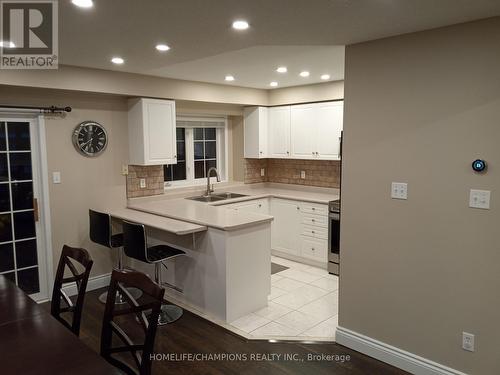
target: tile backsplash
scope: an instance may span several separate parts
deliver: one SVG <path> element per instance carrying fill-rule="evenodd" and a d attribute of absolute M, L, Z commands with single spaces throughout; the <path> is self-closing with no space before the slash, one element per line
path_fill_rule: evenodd
<path fill-rule="evenodd" d="M 156 166 L 143 166 L 129 165 L 129 173 L 127 176 L 127 198 L 141 197 L 144 196 L 159 195 L 164 193 L 164 175 L 163 166 L 160 165 Z M 144 178 L 146 183 L 146 188 L 140 188 L 140 179 Z"/>
<path fill-rule="evenodd" d="M 272 182 L 312 186 L 340 188 L 340 161 L 314 160 L 268 159 L 245 159 L 245 183 Z M 261 169 L 265 168 L 265 176 L 261 176 Z M 301 179 L 301 171 L 305 171 L 305 178 Z"/>

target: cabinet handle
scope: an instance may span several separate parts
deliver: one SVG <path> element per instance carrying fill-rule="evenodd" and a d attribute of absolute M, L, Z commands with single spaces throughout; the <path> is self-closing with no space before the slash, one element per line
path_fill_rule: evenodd
<path fill-rule="evenodd" d="M 259 208 L 262 207 L 262 204 L 259 204 Z"/>
<path fill-rule="evenodd" d="M 263 154 L 263 152 L 261 151 L 258 153 Z"/>
<path fill-rule="evenodd" d="M 310 232 L 312 232 L 314 235 L 315 231 L 314 230 Z"/>
<path fill-rule="evenodd" d="M 315 211 L 315 207 L 312 207 L 312 210 Z"/>
<path fill-rule="evenodd" d="M 297 207 L 296 207 L 298 211 L 300 208 L 298 205 Z"/>
<path fill-rule="evenodd" d="M 312 219 L 312 222 L 315 222 L 315 219 Z"/>
<path fill-rule="evenodd" d="M 289 151 L 285 152 L 288 154 L 289 154 Z"/>
<path fill-rule="evenodd" d="M 315 250 L 314 246 L 313 248 L 311 248 L 312 251 L 316 251 Z"/>

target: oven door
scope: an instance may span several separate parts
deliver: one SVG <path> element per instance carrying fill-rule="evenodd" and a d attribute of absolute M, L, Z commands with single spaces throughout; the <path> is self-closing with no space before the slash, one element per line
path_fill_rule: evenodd
<path fill-rule="evenodd" d="M 330 212 L 329 215 L 329 223 L 328 256 L 329 262 L 339 263 L 340 241 L 340 213 Z"/>

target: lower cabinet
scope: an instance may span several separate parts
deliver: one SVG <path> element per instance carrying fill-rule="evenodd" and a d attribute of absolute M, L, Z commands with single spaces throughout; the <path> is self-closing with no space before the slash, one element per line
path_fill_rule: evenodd
<path fill-rule="evenodd" d="M 228 209 L 272 215 L 274 219 L 271 225 L 271 243 L 272 249 L 284 254 L 289 254 L 295 259 L 300 258 L 326 264 L 328 261 L 328 209 L 326 205 L 276 198 L 266 199 L 258 199 L 226 205 Z"/>

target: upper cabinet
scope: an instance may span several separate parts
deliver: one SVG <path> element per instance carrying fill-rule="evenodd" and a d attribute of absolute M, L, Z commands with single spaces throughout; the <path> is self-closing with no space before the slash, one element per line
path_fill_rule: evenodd
<path fill-rule="evenodd" d="M 175 102 L 170 100 L 161 100 L 141 98 L 129 100 L 128 124 L 129 140 L 129 162 L 133 165 L 154 165 L 177 164 L 176 145 L 176 115 Z"/>
<path fill-rule="evenodd" d="M 343 126 L 343 101 L 337 102 L 330 102 L 293 106 L 291 108 L 291 157 L 298 159 L 314 159 L 335 160 L 339 158 L 340 150 L 340 139 Z"/>
<path fill-rule="evenodd" d="M 274 107 L 268 108 L 268 158 L 285 158 L 290 157 L 290 106 L 284 106 L 280 107 Z"/>
<path fill-rule="evenodd" d="M 268 108 L 264 107 L 249 107 L 244 109 L 244 158 L 267 158 L 268 148 Z"/>
<path fill-rule="evenodd" d="M 328 102 L 267 108 L 263 107 L 253 107 L 245 109 L 245 158 L 281 158 L 304 159 L 338 160 L 340 156 L 340 139 L 343 126 L 343 100 L 342 101 Z"/>

